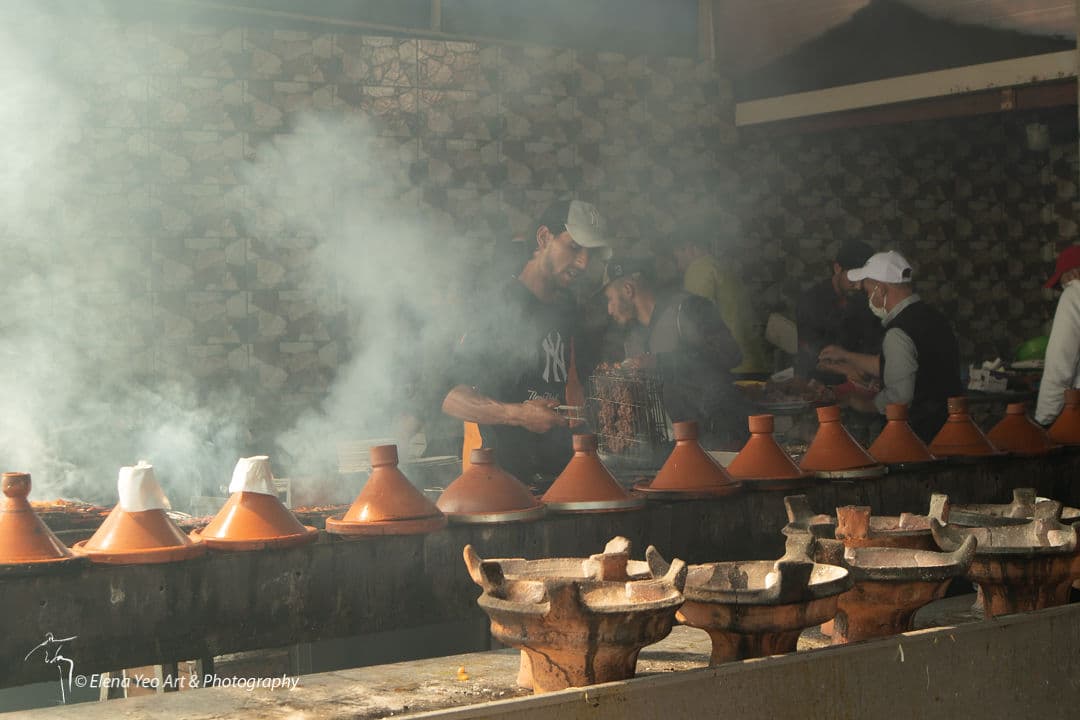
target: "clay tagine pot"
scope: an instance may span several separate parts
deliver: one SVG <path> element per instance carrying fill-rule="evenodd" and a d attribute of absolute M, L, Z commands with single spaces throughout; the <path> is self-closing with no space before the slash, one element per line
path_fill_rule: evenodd
<path fill-rule="evenodd" d="M 996 448 L 1019 455 L 1034 456 L 1046 454 L 1061 447 L 1050 439 L 1045 430 L 1027 416 L 1025 403 L 1011 403 L 1007 405 L 1005 417 L 987 434 L 987 438 Z"/>
<path fill-rule="evenodd" d="M 831 634 L 833 645 L 902 633 L 910 630 L 915 613 L 923 606 L 943 597 L 954 577 L 963 576 L 975 555 L 976 543 L 975 537 L 968 537 L 953 553 L 947 553 L 891 547 L 873 547 L 847 548 L 842 563 L 854 581 L 854 586 L 839 597 L 838 608 Z"/>
<path fill-rule="evenodd" d="M 926 445 L 914 432 L 908 424 L 908 405 L 899 403 L 893 403 L 886 406 L 886 424 L 882 431 L 868 449 L 869 454 L 880 463 L 892 466 L 901 466 L 920 465 L 938 460 Z"/>
<path fill-rule="evenodd" d="M 994 446 L 972 419 L 968 411 L 968 400 L 963 397 L 948 398 L 948 418 L 929 446 L 930 452 L 939 457 L 962 458 L 984 458 L 1005 454 Z"/>
<path fill-rule="evenodd" d="M 316 541 L 319 532 L 314 528 L 302 525 L 276 495 L 269 459 L 266 455 L 249 458 L 241 458 L 235 467 L 229 488 L 230 497 L 211 522 L 204 529 L 190 533 L 193 539 L 203 542 L 212 549 L 246 551 L 290 547 Z"/>
<path fill-rule="evenodd" d="M 1080 390 L 1074 389 L 1067 389 L 1065 393 L 1064 407 L 1058 417 L 1048 430 L 1048 436 L 1054 442 L 1064 445 L 1080 445 Z"/>
<path fill-rule="evenodd" d="M 803 629 L 829 621 L 836 613 L 838 596 L 852 586 L 848 572 L 840 567 L 814 563 L 805 556 L 805 549 L 794 553 L 790 547 L 799 540 L 790 536 L 788 553 L 778 561 L 721 562 L 690 566 L 684 590 L 685 602 L 677 614 L 680 623 L 707 631 L 712 641 L 711 666 L 737 660 L 794 652 Z M 651 558 L 655 574 L 664 568 L 658 560 Z"/>
<path fill-rule="evenodd" d="M 4 497 L 0 512 L 0 566 L 38 566 L 68 563 L 75 559 L 73 554 L 37 516 L 27 498 L 31 489 L 31 477 L 29 473 L 5 472 L 0 481 Z"/>
<path fill-rule="evenodd" d="M 328 518 L 324 526 L 329 533 L 352 536 L 421 534 L 436 531 L 446 526 L 448 520 L 439 508 L 408 480 L 398 467 L 399 458 L 396 444 L 376 446 L 370 449 L 369 457 L 372 468 L 369 478 L 350 508 L 340 517 Z"/>
<path fill-rule="evenodd" d="M 871 508 L 863 506 L 846 506 L 836 508 L 836 521 L 835 538 L 841 541 L 846 548 L 876 547 L 897 548 L 932 551 L 937 549 L 930 528 L 929 517 L 907 513 L 896 516 L 871 516 Z"/>
<path fill-rule="evenodd" d="M 154 475 L 153 467 L 141 461 L 137 466 L 121 468 L 118 482 L 119 502 L 90 539 L 74 544 L 73 549 L 76 554 L 88 557 L 92 562 L 108 564 L 154 564 L 184 560 L 204 554 L 208 547 L 203 543 L 196 543 L 181 531 L 166 513 L 169 504 Z"/>
<path fill-rule="evenodd" d="M 1067 602 L 1077 556 L 1077 535 L 1074 527 L 1060 523 L 1061 504 L 1054 501 L 1037 502 L 1032 520 L 1024 525 L 966 528 L 947 523 L 949 512 L 948 497 L 938 496 L 931 525 L 935 540 L 945 551 L 955 551 L 969 537 L 974 537 L 978 544 L 966 576 L 980 587 L 986 618 L 1062 605 Z"/>
<path fill-rule="evenodd" d="M 699 431 L 697 422 L 687 421 L 673 423 L 675 446 L 660 470 L 651 481 L 636 484 L 634 489 L 644 493 L 652 499 L 689 499 L 725 496 L 740 491 L 742 484 L 733 479 L 717 461 L 703 449 L 698 441 Z"/>
<path fill-rule="evenodd" d="M 686 576 L 685 563 L 675 560 L 661 577 L 629 561 L 629 547 L 625 540 L 615 539 L 602 554 L 583 559 L 553 559 L 533 561 L 518 559 L 482 560 L 469 545 L 464 548 L 464 559 L 472 579 L 484 589 L 477 602 L 490 618 L 492 635 L 500 642 L 521 649 L 529 660 L 523 663 L 519 683 L 530 683 L 536 694 L 634 677 L 639 650 L 668 636 L 675 620 L 675 611 L 683 602 L 682 590 Z"/>
<path fill-rule="evenodd" d="M 488 448 L 479 448 L 470 452 L 470 467 L 449 485 L 440 496 L 436 504 L 439 510 L 444 513 L 449 521 L 456 523 L 493 523 L 531 520 L 541 517 L 545 511 L 543 504 L 531 494 L 528 488 L 515 477 L 498 466 L 495 461 L 495 450 Z"/>
<path fill-rule="evenodd" d="M 1012 502 L 1007 504 L 948 504 L 947 516 L 949 524 L 967 527 L 987 527 L 1026 524 L 1033 519 L 1036 504 L 1040 501 L 1034 488 L 1014 488 Z M 1080 509 L 1072 507 L 1062 507 L 1061 521 L 1067 524 L 1073 524 L 1080 520 Z M 948 502 L 945 495 L 934 495 L 937 502 Z"/>
<path fill-rule="evenodd" d="M 632 496 L 622 488 L 601 461 L 597 453 L 598 442 L 595 434 L 574 434 L 573 439 L 574 455 L 565 468 L 541 499 L 549 511 L 570 513 L 620 511 L 636 509 L 644 507 L 644 500 Z"/>
<path fill-rule="evenodd" d="M 804 487 L 810 483 L 811 476 L 803 472 L 776 441 L 773 435 L 774 429 L 774 420 L 772 414 L 749 416 L 748 423 L 751 435 L 742 449 L 726 468 L 728 473 L 734 478 L 744 482 L 746 489 L 775 490 L 789 490 Z"/>
<path fill-rule="evenodd" d="M 857 478 L 878 476 L 885 473 L 885 468 L 866 452 L 851 436 L 840 422 L 841 415 L 840 408 L 834 405 L 817 408 L 819 428 L 799 465 L 802 471 L 815 473 L 818 477 L 833 478 Z"/>

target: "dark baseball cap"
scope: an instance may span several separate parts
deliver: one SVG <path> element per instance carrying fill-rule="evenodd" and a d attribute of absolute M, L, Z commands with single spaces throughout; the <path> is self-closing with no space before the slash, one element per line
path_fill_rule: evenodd
<path fill-rule="evenodd" d="M 858 240 L 844 240 L 836 253 L 835 262 L 846 270 L 863 267 L 867 262 L 871 256 L 875 255 L 875 250 L 866 243 Z"/>
<path fill-rule="evenodd" d="M 602 288 L 606 288 L 612 281 L 637 275 L 642 275 L 651 278 L 654 271 L 654 259 L 650 257 L 620 256 L 614 256 L 608 262 L 606 266 L 602 284 Z"/>

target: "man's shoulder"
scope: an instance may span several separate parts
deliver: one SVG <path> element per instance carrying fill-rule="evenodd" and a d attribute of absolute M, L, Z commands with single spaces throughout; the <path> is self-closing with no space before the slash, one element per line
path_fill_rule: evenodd
<path fill-rule="evenodd" d="M 1058 307 L 1063 307 L 1076 308 L 1080 307 L 1080 282 L 1072 283 L 1064 288 L 1058 302 Z"/>

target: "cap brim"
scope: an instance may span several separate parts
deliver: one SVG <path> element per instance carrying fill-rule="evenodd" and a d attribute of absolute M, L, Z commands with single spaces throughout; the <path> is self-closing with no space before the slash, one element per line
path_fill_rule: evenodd
<path fill-rule="evenodd" d="M 1050 289 L 1056 286 L 1061 278 L 1065 271 L 1061 270 L 1062 271 L 1056 271 L 1048 280 L 1044 285 L 1044 288 Z"/>
<path fill-rule="evenodd" d="M 864 268 L 855 268 L 857 269 L 848 270 L 846 274 L 848 281 L 857 282 L 870 278 L 870 274 L 868 270 Z"/>
<path fill-rule="evenodd" d="M 582 247 L 595 251 L 600 251 L 599 254 L 605 260 L 610 258 L 612 251 L 606 239 L 595 233 L 590 227 L 567 223 L 566 228 L 567 231 L 575 242 Z"/>

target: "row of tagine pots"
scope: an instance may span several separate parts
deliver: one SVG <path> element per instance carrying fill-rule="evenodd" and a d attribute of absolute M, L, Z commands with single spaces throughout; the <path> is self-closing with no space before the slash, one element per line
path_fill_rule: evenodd
<path fill-rule="evenodd" d="M 639 651 L 667 636 L 676 622 L 706 631 L 712 640 L 711 664 L 796 651 L 801 632 L 819 624 L 835 645 L 910 631 L 916 611 L 944 595 L 953 578 L 965 577 L 978 585 L 988 617 L 1064 604 L 1071 581 L 1080 576 L 1076 529 L 1069 523 L 1080 518 L 1080 511 L 1035 497 L 1033 490 L 1023 489 L 1009 505 L 951 505 L 946 495 L 934 495 L 927 515 L 873 516 L 869 507 L 838 507 L 836 516 L 815 515 L 804 496 L 787 497 L 786 554 L 775 561 L 719 562 L 688 566 L 678 558 L 669 563 L 650 545 L 643 561 L 632 560 L 629 541 L 615 537 L 601 553 L 588 558 L 524 559 L 482 559 L 470 545 L 464 548 L 465 563 L 472 580 L 483 589 L 477 603 L 489 617 L 493 637 L 522 651 L 518 683 L 538 693 L 634 677 Z"/>
<path fill-rule="evenodd" d="M 819 429 L 798 465 L 774 439 L 772 415 L 749 417 L 750 439 L 726 469 L 699 445 L 696 422 L 674 423 L 675 447 L 654 478 L 637 484 L 632 494 L 623 488 L 599 460 L 595 435 L 574 435 L 574 454 L 565 469 L 542 497 L 536 498 L 523 483 L 497 466 L 493 449 L 473 450 L 469 467 L 433 503 L 399 471 L 396 445 L 371 448 L 372 473 L 353 504 L 341 517 L 327 519 L 326 531 L 344 536 L 427 533 L 443 528 L 448 521 L 467 523 L 500 523 L 536 519 L 546 512 L 587 513 L 627 511 L 642 508 L 646 499 L 665 500 L 722 497 L 746 487 L 762 490 L 790 490 L 808 485 L 813 479 L 870 477 L 884 473 L 887 466 L 912 467 L 948 457 L 983 459 L 1011 452 L 1030 455 L 1050 452 L 1060 442 L 1080 443 L 1080 391 L 1067 391 L 1065 408 L 1049 435 L 1027 417 L 1022 404 L 1009 405 L 1006 417 L 986 436 L 971 419 L 964 397 L 949 400 L 949 419 L 928 448 L 910 429 L 905 405 L 889 405 L 885 429 L 868 450 L 861 448 L 841 424 L 838 406 L 818 408 Z M 68 549 L 37 518 L 27 500 L 31 477 L 24 473 L 6 473 L 3 480 L 4 504 L 0 511 L 0 566 L 69 562 L 81 555 L 97 562 L 129 564 L 170 562 L 191 558 L 210 549 L 241 551 L 294 546 L 317 540 L 317 531 L 300 523 L 275 495 L 268 457 L 241 458 L 230 481 L 230 498 L 206 528 L 186 536 L 167 515 L 168 501 L 155 477 L 153 467 L 144 462 L 121 470 L 118 485 L 119 502 L 93 537 Z"/>

